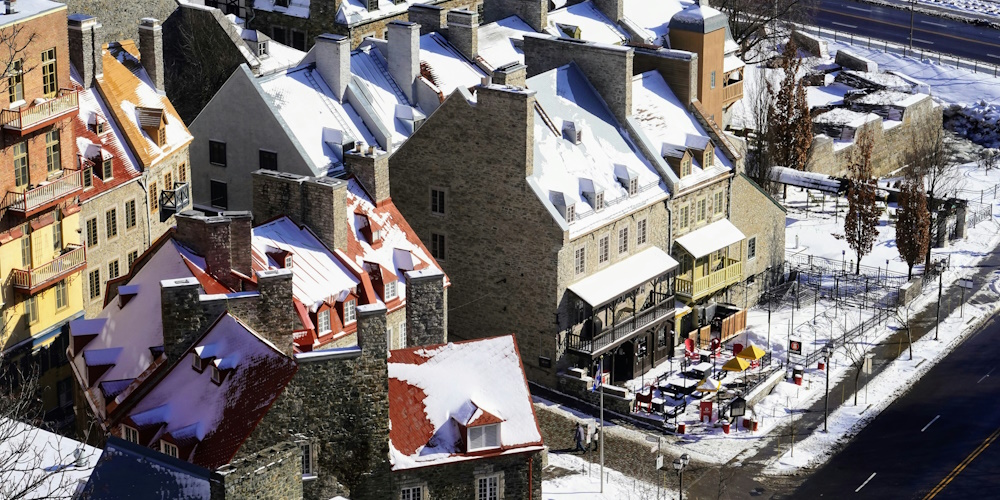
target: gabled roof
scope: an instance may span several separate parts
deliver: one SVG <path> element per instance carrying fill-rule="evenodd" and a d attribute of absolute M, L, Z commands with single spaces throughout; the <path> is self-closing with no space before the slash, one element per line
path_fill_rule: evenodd
<path fill-rule="evenodd" d="M 521 47 L 521 42 L 525 33 L 537 33 L 519 17 L 511 16 L 495 22 L 479 26 L 478 32 L 478 56 L 484 60 L 486 64 L 495 69 L 513 62 L 524 63 L 524 53 Z"/>
<path fill-rule="evenodd" d="M 420 37 L 420 63 L 429 67 L 432 83 L 445 95 L 450 95 L 457 88 L 470 88 L 480 84 L 486 75 L 483 71 L 473 64 L 447 41 L 443 36 L 437 33 L 428 33 Z"/>
<path fill-rule="evenodd" d="M 114 42 L 102 51 L 103 65 L 103 76 L 97 77 L 97 87 L 134 154 L 141 168 L 147 168 L 185 147 L 194 140 L 167 97 L 158 93 L 151 84 L 137 57 L 134 42 L 125 41 L 120 43 Z M 142 122 L 151 123 L 150 118 L 152 114 L 144 112 L 139 108 L 151 108 L 160 109 L 166 116 L 166 144 L 161 148 L 142 128 Z"/>
<path fill-rule="evenodd" d="M 623 11 L 624 21 L 638 28 L 645 41 L 657 45 L 668 45 L 663 40 L 669 32 L 670 20 L 674 15 L 694 2 L 687 0 L 624 0 L 624 6 Z"/>
<path fill-rule="evenodd" d="M 27 495 L 16 498 L 32 499 L 53 498 L 68 498 L 72 496 L 79 480 L 85 480 L 91 475 L 100 450 L 84 443 L 26 424 L 0 416 L 0 455 L 3 459 L 3 466 L 0 470 L 0 498 L 11 498 L 35 482 L 37 486 L 27 491 Z M 77 448 L 82 451 L 84 466 L 76 467 L 74 453 Z"/>
<path fill-rule="evenodd" d="M 400 117 L 400 107 L 411 108 L 410 104 L 400 88 L 390 75 L 387 62 L 381 51 L 369 45 L 355 51 L 351 54 L 350 63 L 351 72 L 355 77 L 353 81 L 363 87 L 367 97 L 377 115 L 380 122 L 391 132 L 393 145 L 398 145 L 407 139 L 412 132 L 412 128 L 407 127 L 403 122 L 404 117 Z M 422 113 L 418 112 L 418 116 L 422 118 Z"/>
<path fill-rule="evenodd" d="M 516 341 L 513 335 L 392 351 L 388 360 L 390 432 L 390 462 L 393 470 L 401 470 L 513 453 L 533 452 L 541 449 L 542 439 L 535 415 Z M 465 454 L 460 425 L 483 425 L 489 423 L 500 423 L 500 448 Z"/>

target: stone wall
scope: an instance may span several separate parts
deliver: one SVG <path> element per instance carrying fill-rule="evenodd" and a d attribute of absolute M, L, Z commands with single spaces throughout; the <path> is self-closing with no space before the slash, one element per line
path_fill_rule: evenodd
<path fill-rule="evenodd" d="M 764 274 L 770 270 L 780 269 L 784 261 L 785 241 L 785 209 L 744 174 L 739 174 L 734 177 L 732 185 L 732 206 L 729 219 L 748 238 L 743 250 L 748 253 L 751 240 L 754 240 L 755 256 L 751 259 L 748 254 L 743 266 L 744 283 L 750 287 L 731 286 L 728 301 L 744 308 L 755 305 L 760 296 L 755 285 L 763 286 L 767 283 L 757 283 L 758 280 L 769 280 L 770 276 Z"/>
<path fill-rule="evenodd" d="M 225 498 L 238 499 L 245 498 L 281 500 L 286 499 L 303 498 L 302 453 L 297 443 L 283 442 L 238 460 L 236 460 L 216 471 L 224 478 Z"/>
<path fill-rule="evenodd" d="M 447 325 L 447 292 L 444 274 L 436 271 L 425 272 L 417 271 L 406 272 L 406 299 L 407 303 L 405 317 L 407 326 L 406 343 L 405 347 L 440 344 L 448 342 Z"/>
<path fill-rule="evenodd" d="M 698 57 L 696 53 L 678 50 L 662 49 L 635 48 L 633 70 L 635 74 L 641 74 L 653 70 L 658 70 L 665 80 L 672 91 L 682 103 L 688 103 L 697 99 L 698 70 Z"/>
<path fill-rule="evenodd" d="M 257 221 L 265 221 L 280 215 L 286 215 L 296 223 L 309 227 L 330 250 L 347 248 L 347 225 L 346 203 L 347 181 L 326 177 L 312 177 L 262 170 L 258 170 L 252 175 L 253 211 Z"/>
<path fill-rule="evenodd" d="M 484 476 L 499 475 L 502 494 L 501 498 L 514 499 L 541 499 L 542 465 L 541 452 L 532 452 L 459 462 L 432 467 L 427 467 L 410 470 L 397 471 L 392 474 L 396 488 L 422 486 L 426 494 L 425 498 L 442 499 L 477 499 L 477 479 Z M 394 496 L 384 498 L 397 498 L 399 494 L 393 491 Z"/>
<path fill-rule="evenodd" d="M 95 16 L 102 25 L 102 29 L 98 32 L 102 43 L 129 39 L 138 41 L 138 28 L 141 19 L 149 17 L 161 20 L 167 19 L 178 7 L 177 0 L 66 0 L 62 3 L 67 4 L 68 12 L 72 13 L 77 12 Z"/>
<path fill-rule="evenodd" d="M 828 45 L 826 41 L 813 35 L 797 30 L 792 32 L 792 38 L 797 45 L 814 56 L 822 58 L 828 58 Z"/>

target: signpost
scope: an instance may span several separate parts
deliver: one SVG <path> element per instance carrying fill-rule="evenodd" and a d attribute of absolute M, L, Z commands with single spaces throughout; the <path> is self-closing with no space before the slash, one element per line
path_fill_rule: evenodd
<path fill-rule="evenodd" d="M 970 279 L 963 279 L 958 279 L 958 284 L 962 291 L 961 308 L 960 313 L 960 317 L 964 317 L 964 294 L 966 289 L 972 289 L 973 285 L 973 281 Z"/>

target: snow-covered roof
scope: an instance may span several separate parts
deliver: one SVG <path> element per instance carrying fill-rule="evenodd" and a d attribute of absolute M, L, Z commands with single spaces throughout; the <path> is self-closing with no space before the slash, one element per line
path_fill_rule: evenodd
<path fill-rule="evenodd" d="M 218 481 L 214 471 L 179 460 L 153 449 L 123 440 L 114 436 L 109 436 L 104 451 L 100 456 L 84 491 L 83 498 L 90 500 L 117 500 L 123 498 L 145 498 L 153 491 L 162 498 L 211 498 L 212 483 Z"/>
<path fill-rule="evenodd" d="M 702 33 L 710 33 L 720 29 L 727 29 L 728 25 L 727 17 L 722 12 L 708 5 L 701 5 L 696 2 L 671 16 L 669 24 L 669 28 Z"/>
<path fill-rule="evenodd" d="M 47 0 L 19 0 L 14 6 L 14 12 L 10 13 L 6 13 L 6 9 L 0 8 L 0 26 L 5 26 L 60 9 L 65 9 L 66 7 L 64 3 Z"/>
<path fill-rule="evenodd" d="M 533 452 L 542 449 L 542 438 L 536 419 L 514 335 L 498 337 L 441 345 L 391 351 L 388 361 L 390 433 L 390 461 L 393 471 L 517 453 Z M 470 453 L 465 452 L 460 426 L 478 420 L 491 423 L 499 422 L 499 447 Z M 480 419 L 485 413 L 495 418 Z"/>
<path fill-rule="evenodd" d="M 363 87 L 379 120 L 391 132 L 393 145 L 399 145 L 408 138 L 412 131 L 401 119 L 400 113 L 409 110 L 416 113 L 419 117 L 423 117 L 422 113 L 413 109 L 400 88 L 390 75 L 387 62 L 382 53 L 372 46 L 368 45 L 361 49 L 353 52 L 350 59 L 350 71 L 356 77 L 354 81 Z"/>
<path fill-rule="evenodd" d="M 241 52 L 252 66 L 256 65 L 258 74 L 268 74 L 296 66 L 300 63 L 305 56 L 305 52 L 277 42 L 256 30 L 244 28 L 243 24 L 231 14 L 225 17 L 234 25 L 242 40 L 253 42 L 267 41 L 267 55 L 257 55 L 244 44 L 237 45 Z M 294 7 L 296 2 L 292 1 L 289 6 L 290 9 Z"/>
<path fill-rule="evenodd" d="M 96 88 L 83 89 L 79 82 L 79 76 L 73 71 L 73 84 L 79 91 L 79 110 L 74 125 L 76 139 L 77 153 L 89 160 L 112 160 L 112 178 L 105 178 L 103 174 L 103 165 L 93 165 L 96 173 L 92 177 L 91 188 L 84 190 L 80 195 L 80 201 L 84 202 L 93 197 L 139 176 L 141 167 L 137 162 L 131 149 L 127 147 L 124 136 L 121 129 L 111 116 L 110 109 Z M 98 135 L 96 127 L 99 121 L 108 130 Z"/>
<path fill-rule="evenodd" d="M 22 498 L 26 500 L 48 498 L 71 498 L 81 480 L 85 481 L 90 476 L 100 452 L 97 448 L 51 432 L 4 417 L 0 417 L 0 448 L 3 466 L 0 470 L 0 498 Z M 76 467 L 74 453 L 78 449 L 82 451 L 83 467 Z"/>
<path fill-rule="evenodd" d="M 706 256 L 711 253 L 743 240 L 745 236 L 740 230 L 727 219 L 722 219 L 686 234 L 676 239 L 675 243 L 683 247 L 696 259 Z"/>
<path fill-rule="evenodd" d="M 792 168 L 775 166 L 771 168 L 770 176 L 772 180 L 789 185 L 832 193 L 839 193 L 841 186 L 841 181 L 824 174 L 797 170 Z"/>
<path fill-rule="evenodd" d="M 524 63 L 524 56 L 521 43 L 524 33 L 536 33 L 533 29 L 519 17 L 511 16 L 495 22 L 480 26 L 478 32 L 478 54 L 491 68 L 497 68 L 513 62 Z"/>
<path fill-rule="evenodd" d="M 677 267 L 678 262 L 658 247 L 650 247 L 585 278 L 567 287 L 574 293 L 593 307 L 599 307 L 618 296 L 641 285 L 649 280 L 659 276 Z"/>
<path fill-rule="evenodd" d="M 659 45 L 665 45 L 664 38 L 668 35 L 670 20 L 674 15 L 694 2 L 688 0 L 625 0 L 623 11 L 625 21 L 639 28 L 644 31 L 643 36 L 647 41 Z"/>
<path fill-rule="evenodd" d="M 456 89 L 460 87 L 468 89 L 480 84 L 486 75 L 481 69 L 474 65 L 451 45 L 444 37 L 437 33 L 428 33 L 420 37 L 420 62 L 429 66 L 433 84 L 445 95 L 449 95 Z"/>
<path fill-rule="evenodd" d="M 436 0 L 406 0 L 402 1 L 386 0 L 377 0 L 377 9 L 368 12 L 366 0 L 343 0 L 337 12 L 336 19 L 337 23 L 352 25 L 403 13 L 408 9 L 410 5 L 419 4 L 430 4 L 437 3 Z M 258 4 L 262 0 L 257 0 Z"/>
<path fill-rule="evenodd" d="M 250 0 L 253 4 L 253 8 L 262 11 L 269 12 L 273 12 L 299 18 L 309 18 L 310 0 L 288 0 L 287 7 L 279 5 L 276 0 Z"/>
<path fill-rule="evenodd" d="M 735 53 L 725 55 L 723 63 L 723 72 L 726 73 L 745 67 L 745 63 Z"/>
<path fill-rule="evenodd" d="M 620 44 L 628 40 L 628 36 L 611 20 L 598 9 L 591 0 L 586 1 L 548 12 L 548 25 L 547 30 L 550 34 L 561 37 L 567 36 L 557 25 L 564 25 L 579 28 L 581 39 L 603 43 L 614 44 Z"/>
<path fill-rule="evenodd" d="M 639 151 L 594 88 L 574 63 L 538 75 L 527 80 L 528 88 L 535 91 L 537 104 L 534 122 L 534 171 L 529 180 L 537 185 L 541 201 L 557 213 L 551 197 L 558 193 L 575 211 L 575 220 L 567 225 L 571 238 L 589 231 L 625 214 L 666 198 L 668 192 L 658 173 Z M 639 191 L 631 197 L 616 173 L 620 165 L 635 173 L 638 179 Z M 599 211 L 583 195 L 584 186 L 588 181 L 603 189 L 604 208 Z M 579 132 L 579 144 L 567 136 L 569 128 Z"/>
<path fill-rule="evenodd" d="M 370 146 L 378 143 L 351 104 L 338 102 L 330 89 L 317 70 L 311 66 L 301 66 L 291 70 L 264 77 L 259 80 L 266 102 L 282 117 L 290 133 L 302 147 L 315 169 L 314 175 L 324 176 L 342 166 L 342 158 L 326 143 L 324 130 L 337 131 L 350 139 L 363 141 Z"/>
<path fill-rule="evenodd" d="M 857 89 L 839 82 L 835 82 L 829 85 L 819 86 L 806 86 L 807 103 L 810 108 L 833 105 L 842 104 L 844 95 Z"/>
<path fill-rule="evenodd" d="M 857 112 L 843 108 L 836 108 L 819 115 L 813 118 L 813 123 L 840 125 L 856 129 L 868 122 L 880 118 L 876 115 L 871 113 L 865 113 Z"/>
<path fill-rule="evenodd" d="M 871 72 L 851 70 L 842 70 L 843 74 L 885 89 L 904 91 L 909 91 L 912 87 L 911 83 L 897 75 L 889 73 L 877 72 Z"/>
<path fill-rule="evenodd" d="M 907 107 L 921 101 L 929 96 L 925 94 L 914 94 L 892 90 L 879 90 L 857 98 L 853 102 L 862 104 L 873 105 L 893 105 L 901 107 Z"/>

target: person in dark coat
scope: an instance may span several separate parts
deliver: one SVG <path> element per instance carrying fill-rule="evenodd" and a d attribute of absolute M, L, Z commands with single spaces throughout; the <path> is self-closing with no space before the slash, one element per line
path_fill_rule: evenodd
<path fill-rule="evenodd" d="M 586 450 L 583 445 L 584 438 L 585 436 L 583 427 L 577 422 L 574 433 L 575 445 L 576 447 L 574 451 L 585 452 Z"/>

